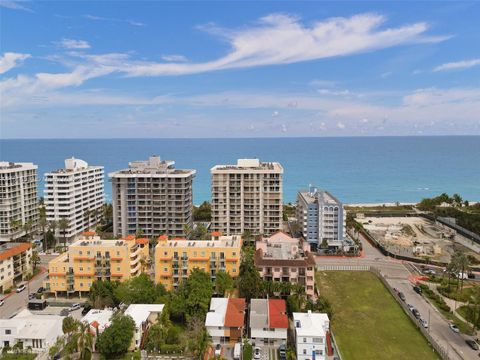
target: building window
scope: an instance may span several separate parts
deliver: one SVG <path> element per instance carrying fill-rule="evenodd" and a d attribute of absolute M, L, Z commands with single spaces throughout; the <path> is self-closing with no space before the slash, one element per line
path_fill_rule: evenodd
<path fill-rule="evenodd" d="M 6 335 L 10 335 L 11 334 L 11 330 L 10 329 L 6 329 L 5 332 Z"/>
<path fill-rule="evenodd" d="M 306 349 L 303 349 L 303 355 L 306 355 L 307 353 Z"/>
<path fill-rule="evenodd" d="M 307 342 L 307 338 L 303 338 L 303 342 L 306 343 Z"/>

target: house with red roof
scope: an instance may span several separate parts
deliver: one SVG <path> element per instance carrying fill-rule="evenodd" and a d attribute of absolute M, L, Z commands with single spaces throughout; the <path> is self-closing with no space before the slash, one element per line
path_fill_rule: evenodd
<path fill-rule="evenodd" d="M 288 318 L 286 310 L 286 302 L 282 299 L 252 299 L 250 305 L 250 336 L 257 346 L 261 344 L 268 344 L 277 346 L 287 343 Z"/>
<path fill-rule="evenodd" d="M 241 298 L 211 298 L 210 309 L 206 317 L 205 326 L 214 344 L 222 344 L 229 343 L 233 344 L 241 340 L 244 328 L 246 304 L 245 299 Z"/>

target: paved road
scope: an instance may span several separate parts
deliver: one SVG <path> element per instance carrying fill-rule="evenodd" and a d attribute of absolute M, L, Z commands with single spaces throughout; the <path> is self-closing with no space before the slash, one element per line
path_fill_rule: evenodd
<path fill-rule="evenodd" d="M 450 330 L 448 323 L 440 314 L 435 307 L 431 306 L 424 298 L 413 291 L 412 284 L 408 277 L 412 275 L 403 262 L 386 257 L 364 239 L 362 239 L 364 253 L 364 257 L 355 259 L 347 258 L 334 258 L 316 257 L 317 265 L 365 265 L 374 266 L 379 269 L 386 278 L 389 284 L 405 294 L 406 298 L 406 302 L 417 308 L 424 319 L 429 321 L 430 334 L 447 350 L 448 354 L 451 359 L 479 359 L 478 353 L 466 345 L 465 340 L 470 337 L 461 334 L 457 334 Z"/>
<path fill-rule="evenodd" d="M 17 313 L 21 310 L 27 308 L 28 304 L 28 292 L 33 293 L 37 291 L 43 284 L 44 279 L 47 277 L 47 272 L 44 272 L 36 277 L 31 281 L 25 290 L 20 293 L 13 293 L 8 297 L 4 301 L 4 305 L 0 307 L 0 318 L 9 318 Z"/>

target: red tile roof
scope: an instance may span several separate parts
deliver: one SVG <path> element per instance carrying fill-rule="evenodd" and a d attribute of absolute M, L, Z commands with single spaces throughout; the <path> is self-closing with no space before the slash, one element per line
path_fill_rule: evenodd
<path fill-rule="evenodd" d="M 215 231 L 210 234 L 214 237 L 218 237 L 222 236 L 222 232 L 218 231 Z"/>
<path fill-rule="evenodd" d="M 128 241 L 129 240 L 133 240 L 137 237 L 134 236 L 136 235 L 130 234 L 125 237 L 123 239 Z"/>
<path fill-rule="evenodd" d="M 268 299 L 269 323 L 269 328 L 288 328 L 288 318 L 286 314 L 286 305 L 285 300 L 281 299 Z"/>
<path fill-rule="evenodd" d="M 226 327 L 243 327 L 244 323 L 244 319 L 246 306 L 245 299 L 241 298 L 229 298 L 228 301 L 224 325 Z"/>
<path fill-rule="evenodd" d="M 81 234 L 84 236 L 95 236 L 96 234 L 96 232 L 94 231 L 86 231 Z"/>
<path fill-rule="evenodd" d="M 99 327 L 99 324 L 95 319 L 91 324 L 92 327 L 97 328 Z"/>
<path fill-rule="evenodd" d="M 0 260 L 4 260 L 22 253 L 31 248 L 33 246 L 29 243 L 19 243 L 19 244 L 8 249 L 0 253 Z"/>
<path fill-rule="evenodd" d="M 168 236 L 166 235 L 162 235 L 158 237 L 158 240 L 163 241 L 168 240 Z"/>
<path fill-rule="evenodd" d="M 136 240 L 136 244 L 142 244 L 144 245 L 149 243 L 149 239 L 147 238 L 137 238 Z"/>

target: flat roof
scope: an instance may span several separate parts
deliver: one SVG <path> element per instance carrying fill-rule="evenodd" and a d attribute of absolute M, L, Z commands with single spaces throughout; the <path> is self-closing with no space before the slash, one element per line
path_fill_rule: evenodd
<path fill-rule="evenodd" d="M 246 307 L 245 299 L 241 298 L 211 298 L 210 309 L 206 317 L 205 326 L 214 327 L 243 327 Z"/>
<path fill-rule="evenodd" d="M 221 236 L 215 240 L 195 240 L 181 239 L 163 240 L 159 240 L 155 248 L 185 248 L 189 247 L 196 248 L 226 248 L 231 247 L 236 248 L 241 246 L 241 237 L 238 235 L 231 236 Z"/>
<path fill-rule="evenodd" d="M 130 304 L 123 315 L 127 315 L 131 316 L 135 323 L 138 329 L 148 318 L 152 313 L 161 313 L 165 305 L 163 304 Z"/>
<path fill-rule="evenodd" d="M 297 335 L 304 336 L 325 336 L 326 332 L 329 328 L 329 319 L 327 313 L 314 313 L 310 311 L 304 313 L 293 313 L 294 324 Z"/>
<path fill-rule="evenodd" d="M 267 171 L 275 171 L 283 173 L 283 167 L 277 162 L 262 162 L 258 159 L 238 159 L 236 165 L 216 165 L 210 169 L 213 171 L 227 171 L 225 172 L 234 171 L 246 171 L 244 170 L 253 171 L 260 171 L 258 172 Z"/>
<path fill-rule="evenodd" d="M 303 198 L 305 202 L 310 204 L 319 201 L 323 202 L 324 204 L 341 205 L 342 203 L 335 197 L 330 193 L 327 191 L 314 188 L 314 191 L 304 190 L 299 191 L 299 195 Z"/>

